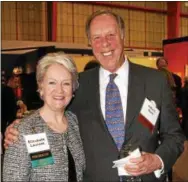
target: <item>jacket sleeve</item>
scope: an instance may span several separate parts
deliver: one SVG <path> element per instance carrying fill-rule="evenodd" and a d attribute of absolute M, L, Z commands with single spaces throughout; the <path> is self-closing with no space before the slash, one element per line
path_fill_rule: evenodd
<path fill-rule="evenodd" d="M 3 169 L 3 181 L 29 181 L 30 177 L 30 168 L 31 170 L 30 159 L 29 154 L 28 154 L 23 133 L 22 127 L 18 127 L 18 131 L 20 132 L 19 137 L 19 141 L 9 146 L 9 148 L 5 151 Z"/>
<path fill-rule="evenodd" d="M 177 159 L 183 151 L 184 147 L 185 136 L 184 136 L 179 123 L 178 118 L 175 107 L 175 105 L 173 102 L 172 96 L 172 92 L 169 87 L 166 80 L 162 79 L 161 100 L 161 108 L 159 117 L 160 121 L 160 126 L 159 131 L 161 144 L 159 146 L 156 151 L 156 154 L 160 156 L 164 164 L 164 171 L 167 171 L 173 166 Z"/>

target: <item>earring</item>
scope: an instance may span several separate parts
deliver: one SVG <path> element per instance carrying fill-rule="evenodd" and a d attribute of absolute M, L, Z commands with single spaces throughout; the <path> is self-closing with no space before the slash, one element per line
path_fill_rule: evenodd
<path fill-rule="evenodd" d="M 43 101 L 43 92 L 42 91 L 38 92 L 40 93 L 40 97 Z"/>

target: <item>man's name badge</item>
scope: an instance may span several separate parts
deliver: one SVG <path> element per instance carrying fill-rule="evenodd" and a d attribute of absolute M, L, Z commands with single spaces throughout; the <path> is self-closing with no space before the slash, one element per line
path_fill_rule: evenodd
<path fill-rule="evenodd" d="M 138 118 L 140 122 L 152 132 L 153 132 L 154 128 L 160 112 L 158 108 L 157 109 L 156 105 L 154 101 L 151 101 L 146 98 L 145 98 Z"/>
<path fill-rule="evenodd" d="M 48 141 L 46 135 L 46 133 L 37 133 L 39 134 L 24 135 L 24 136 L 26 143 L 27 149 L 31 159 L 32 167 L 33 168 L 40 167 L 52 164 L 54 164 L 54 160 L 50 150 L 50 145 L 49 147 Z"/>

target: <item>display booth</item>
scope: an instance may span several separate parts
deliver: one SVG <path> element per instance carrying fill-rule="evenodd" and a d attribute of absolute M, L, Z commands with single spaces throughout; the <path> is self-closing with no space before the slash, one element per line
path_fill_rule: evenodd
<path fill-rule="evenodd" d="M 186 70 L 188 63 L 188 36 L 184 37 L 179 38 L 163 40 L 163 45 L 164 57 L 168 60 L 168 64 L 169 70 L 170 70 L 175 73 L 179 75 L 182 79 L 186 76 L 187 72 Z"/>
<path fill-rule="evenodd" d="M 51 51 L 51 52 L 55 50 L 55 49 L 54 45 L 53 47 L 39 47 L 35 49 L 31 48 L 22 48 L 6 49 L 2 50 L 1 55 L 1 74 L 4 73 L 5 80 L 9 77 L 13 77 L 13 82 L 15 82 L 16 86 L 14 89 L 15 96 L 16 100 L 23 100 L 29 110 L 35 109 L 39 107 L 41 103 L 39 96 L 37 92 L 36 75 L 36 65 L 40 57 Z M 6 82 L 7 81 L 3 82 L 1 84 L 5 84 Z"/>

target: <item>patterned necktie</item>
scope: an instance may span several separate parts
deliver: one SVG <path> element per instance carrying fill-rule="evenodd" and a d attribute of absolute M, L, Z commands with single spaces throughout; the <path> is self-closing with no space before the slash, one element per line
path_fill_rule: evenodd
<path fill-rule="evenodd" d="M 114 140 L 118 149 L 119 150 L 120 150 L 124 141 L 125 131 L 124 122 L 124 118 L 122 106 L 121 99 L 118 87 L 117 86 L 114 81 L 114 80 L 117 75 L 118 74 L 110 74 L 110 80 L 106 88 L 106 101 L 105 108 L 106 124 L 110 133 Z"/>

